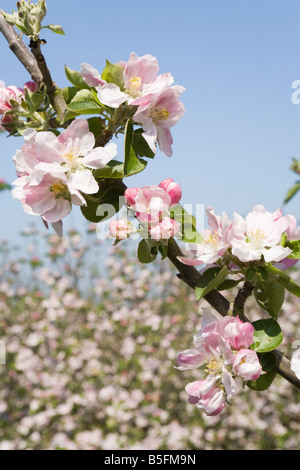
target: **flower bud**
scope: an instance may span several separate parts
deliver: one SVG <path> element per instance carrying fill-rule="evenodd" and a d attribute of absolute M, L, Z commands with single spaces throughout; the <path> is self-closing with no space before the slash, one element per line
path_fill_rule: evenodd
<path fill-rule="evenodd" d="M 128 238 L 133 231 L 133 227 L 131 223 L 129 221 L 125 220 L 114 220 L 109 224 L 109 228 L 110 236 L 118 240 L 124 240 Z"/>
<path fill-rule="evenodd" d="M 128 205 L 133 206 L 135 203 L 136 196 L 139 190 L 139 188 L 127 188 L 124 194 L 124 196 L 126 200 Z"/>
<path fill-rule="evenodd" d="M 171 206 L 174 205 L 178 204 L 182 196 L 182 192 L 181 188 L 179 184 L 174 182 L 172 178 L 170 178 L 163 180 L 159 185 L 159 187 L 165 190 L 169 195 L 171 199 Z"/>

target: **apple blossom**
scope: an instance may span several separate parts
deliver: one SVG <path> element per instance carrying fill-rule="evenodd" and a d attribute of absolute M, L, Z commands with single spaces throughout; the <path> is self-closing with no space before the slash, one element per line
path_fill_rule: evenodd
<path fill-rule="evenodd" d="M 118 85 L 114 83 L 106 83 L 101 86 L 97 86 L 98 96 L 100 102 L 107 106 L 114 108 L 118 108 L 122 103 L 126 102 L 130 105 L 135 105 L 139 104 L 136 100 L 157 92 L 173 83 L 173 79 L 171 74 L 164 74 L 157 77 L 159 66 L 156 58 L 148 54 L 140 57 L 134 52 L 132 52 L 127 63 L 125 63 L 123 73 L 124 91 L 120 89 Z M 99 77 L 96 72 L 85 64 L 83 68 L 83 75 L 86 81 L 95 85 Z"/>
<path fill-rule="evenodd" d="M 251 212 L 247 215 L 245 219 L 235 212 L 229 238 L 232 248 L 232 254 L 237 257 L 240 261 L 245 262 L 259 260 L 263 257 L 266 262 L 277 262 L 282 260 L 288 256 L 291 252 L 289 248 L 281 246 L 280 242 L 283 234 L 287 231 L 290 225 L 291 221 L 289 216 L 281 217 L 279 212 L 273 213 L 267 211 L 264 206 L 256 205 Z"/>
<path fill-rule="evenodd" d="M 37 174 L 33 172 L 31 176 L 24 176 L 19 178 L 13 183 L 15 187 L 12 191 L 13 197 L 19 199 L 23 206 L 24 212 L 34 215 L 40 215 L 47 222 L 55 223 L 67 216 L 71 210 L 71 202 L 75 203 L 78 202 L 77 198 L 72 196 L 68 190 L 67 179 L 63 173 Z"/>
<path fill-rule="evenodd" d="M 101 168 L 116 155 L 116 144 L 111 143 L 104 147 L 100 147 L 94 148 L 95 142 L 95 137 L 89 130 L 87 121 L 81 119 L 77 119 L 72 122 L 70 126 L 57 137 L 54 133 L 47 131 L 35 133 L 32 131 L 25 131 L 25 146 L 16 154 L 14 158 L 17 174 L 22 175 L 24 171 L 28 173 L 33 170 L 51 174 L 53 172 L 67 175 L 67 184 L 70 189 L 88 194 L 92 194 L 98 191 L 98 184 L 93 175 L 91 170 Z M 86 204 L 84 200 L 81 196 L 82 204 Z"/>
<path fill-rule="evenodd" d="M 300 348 L 298 348 L 293 354 L 291 360 L 291 369 L 295 374 L 298 379 L 300 379 Z"/>
<path fill-rule="evenodd" d="M 125 220 L 114 220 L 110 222 L 109 227 L 110 236 L 116 239 L 117 240 L 124 240 L 128 238 L 132 232 L 133 231 L 133 227 L 131 223 L 129 221 Z"/>
<path fill-rule="evenodd" d="M 259 362 L 257 355 L 254 350 L 245 349 L 241 349 L 235 354 L 234 359 L 232 370 L 237 376 L 241 377 L 245 380 L 255 381 L 261 376 L 262 368 Z"/>
<path fill-rule="evenodd" d="M 171 199 L 171 205 L 175 205 L 178 204 L 182 196 L 182 190 L 179 184 L 174 182 L 172 178 L 168 178 L 168 179 L 163 180 L 158 186 L 166 191 L 169 195 Z"/>
<path fill-rule="evenodd" d="M 161 222 L 160 222 L 156 225 L 152 226 L 149 230 L 150 236 L 152 239 L 157 241 L 162 240 L 167 240 L 173 237 L 180 232 L 180 227 L 178 223 L 174 220 L 168 217 L 164 217 Z"/>
<path fill-rule="evenodd" d="M 192 256 L 193 257 L 179 257 L 180 261 L 185 264 L 195 266 L 205 264 L 213 264 L 220 258 L 223 256 L 229 247 L 229 243 L 228 238 L 232 223 L 231 221 L 225 212 L 220 216 L 215 214 L 213 207 L 207 207 L 206 212 L 210 228 L 200 232 L 203 237 L 203 242 L 200 244 L 189 244 L 188 249 Z"/>
<path fill-rule="evenodd" d="M 172 155 L 172 147 L 173 140 L 171 135 L 170 128 L 174 126 L 185 113 L 185 107 L 179 100 L 181 94 L 185 89 L 181 86 L 176 85 L 166 88 L 165 87 L 159 92 L 149 96 L 142 102 L 138 102 L 139 106 L 133 118 L 136 123 L 141 124 L 144 131 L 142 135 L 145 139 L 153 153 L 156 153 L 156 141 L 157 141 L 160 149 L 166 156 L 171 157 Z"/>
<path fill-rule="evenodd" d="M 229 401 L 235 396 L 243 381 L 257 380 L 261 374 L 262 370 L 256 352 L 248 348 L 253 342 L 254 326 L 248 326 L 237 317 L 222 317 L 218 314 L 205 309 L 203 313 L 203 317 L 201 330 L 194 337 L 194 349 L 185 350 L 178 355 L 177 362 L 179 370 L 195 369 L 205 365 L 205 372 L 209 375 L 203 380 L 197 381 L 187 385 L 186 390 L 189 395 L 189 401 L 208 415 L 218 414 L 224 407 L 225 401 Z"/>

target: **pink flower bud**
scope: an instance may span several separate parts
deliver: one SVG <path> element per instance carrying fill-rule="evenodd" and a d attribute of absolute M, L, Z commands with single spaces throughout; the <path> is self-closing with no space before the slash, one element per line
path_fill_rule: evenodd
<path fill-rule="evenodd" d="M 129 221 L 123 220 L 113 220 L 109 225 L 109 230 L 111 237 L 112 237 L 118 240 L 122 240 L 127 239 L 132 232 L 132 225 Z"/>
<path fill-rule="evenodd" d="M 139 188 L 127 188 L 124 194 L 124 196 L 126 200 L 128 205 L 133 206 L 135 203 L 135 199 L 137 194 L 139 190 Z"/>
<path fill-rule="evenodd" d="M 233 372 L 238 376 L 245 380 L 256 380 L 260 377 L 262 370 L 258 357 L 255 351 L 247 349 L 242 349 L 236 353 L 234 357 L 233 366 Z"/>
<path fill-rule="evenodd" d="M 150 234 L 151 238 L 157 241 L 162 240 L 167 240 L 175 236 L 180 230 L 179 224 L 175 221 L 174 220 L 169 218 L 170 217 L 165 217 L 161 222 L 150 229 Z"/>
<path fill-rule="evenodd" d="M 26 88 L 29 92 L 34 93 L 38 88 L 36 83 L 32 81 L 29 81 L 25 83 L 23 87 L 25 91 Z"/>
<path fill-rule="evenodd" d="M 179 184 L 174 182 L 172 178 L 170 178 L 163 180 L 159 185 L 159 187 L 165 190 L 169 195 L 171 199 L 171 206 L 174 205 L 178 204 L 182 196 L 182 192 L 181 188 Z"/>

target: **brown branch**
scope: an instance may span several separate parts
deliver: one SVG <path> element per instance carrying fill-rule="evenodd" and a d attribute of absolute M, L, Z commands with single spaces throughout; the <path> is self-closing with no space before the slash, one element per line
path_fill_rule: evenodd
<path fill-rule="evenodd" d="M 0 30 L 3 35 L 7 41 L 11 50 L 16 56 L 29 73 L 33 81 L 40 87 L 43 81 L 43 78 L 38 66 L 34 57 L 22 40 L 20 36 L 16 32 L 13 27 L 6 22 L 2 14 L 0 14 Z"/>
<path fill-rule="evenodd" d="M 52 78 L 50 71 L 48 67 L 44 56 L 41 50 L 41 45 L 46 43 L 46 41 L 39 39 L 35 41 L 31 39 L 29 46 L 38 66 L 42 76 L 43 84 L 44 84 L 51 103 L 57 114 L 58 125 L 63 121 L 67 106 L 62 93 L 57 87 L 55 83 Z"/>
<path fill-rule="evenodd" d="M 233 316 L 239 316 L 239 318 L 243 321 L 249 321 L 246 317 L 244 313 L 244 310 L 245 304 L 247 300 L 252 294 L 254 287 L 250 282 L 246 281 L 241 289 L 239 289 L 238 293 L 234 301 L 233 310 Z"/>
<path fill-rule="evenodd" d="M 178 257 L 183 256 L 183 254 L 179 246 L 174 239 L 170 239 L 168 245 L 168 251 L 167 255 L 169 259 L 172 263 L 178 270 L 181 275 L 177 276 L 193 289 L 195 289 L 197 283 L 200 279 L 201 275 L 196 268 L 184 264 L 179 261 Z M 228 313 L 230 308 L 230 304 L 226 298 L 220 294 L 217 290 L 214 290 L 203 297 L 218 313 L 225 317 Z"/>

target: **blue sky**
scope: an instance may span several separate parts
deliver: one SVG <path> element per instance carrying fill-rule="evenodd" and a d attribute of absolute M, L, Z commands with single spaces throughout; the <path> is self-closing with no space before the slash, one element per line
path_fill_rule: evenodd
<path fill-rule="evenodd" d="M 181 96 L 187 113 L 173 130 L 173 157 L 169 159 L 160 153 L 144 172 L 126 181 L 129 186 L 157 184 L 164 178 L 171 177 L 180 183 L 183 189 L 183 203 L 211 205 L 219 213 L 226 211 L 230 217 L 236 211 L 244 215 L 256 204 L 264 204 L 270 211 L 280 207 L 286 192 L 297 178 L 289 169 L 291 158 L 300 156 L 300 106 L 292 103 L 292 82 L 300 79 L 300 33 L 299 26 L 300 2 L 296 0 L 285 2 L 281 0 L 204 0 L 133 2 L 116 1 L 104 2 L 93 0 L 48 0 L 48 16 L 44 23 L 62 24 L 67 36 L 59 36 L 45 30 L 44 36 L 48 42 L 43 50 L 54 79 L 59 86 L 67 86 L 64 70 L 65 64 L 78 71 L 82 62 L 88 62 L 101 71 L 107 58 L 111 61 L 126 60 L 132 50 L 139 55 L 152 54 L 158 58 L 161 72 L 172 72 L 176 82 L 187 89 Z M 1 194 L 2 220 L 0 238 L 14 239 L 21 230 L 33 220 L 40 221 L 23 213 L 20 203 L 12 200 L 10 194 Z M 5 39 L 0 36 L 1 79 L 8 85 L 22 85 L 30 78 L 7 46 Z M 22 138 L 8 138 L 1 136 L 1 176 L 12 182 L 16 178 L 11 157 L 22 145 Z M 79 212 L 74 210 L 65 222 L 66 227 L 80 228 L 83 222 Z M 300 218 L 300 194 L 284 210 Z M 8 12 L 15 8 L 15 1 L 1 0 L 1 8 Z"/>

